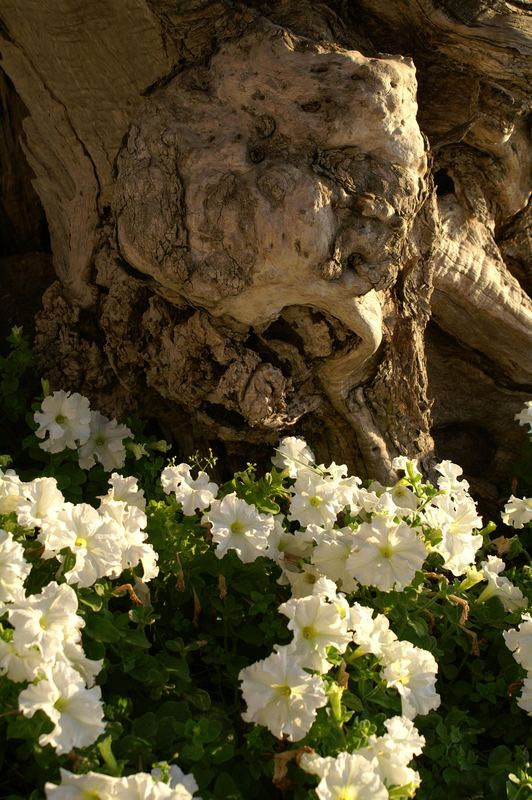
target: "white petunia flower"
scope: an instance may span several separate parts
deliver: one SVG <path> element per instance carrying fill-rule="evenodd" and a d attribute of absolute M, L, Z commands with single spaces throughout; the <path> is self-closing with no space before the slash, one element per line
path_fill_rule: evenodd
<path fill-rule="evenodd" d="M 455 464 L 449 460 L 444 460 L 435 466 L 435 470 L 440 473 L 437 483 L 439 489 L 453 495 L 468 495 L 469 483 L 464 479 L 459 479 L 459 476 L 463 474 L 463 470 L 459 465 Z"/>
<path fill-rule="evenodd" d="M 115 798 L 126 799 L 126 778 L 117 778 L 93 772 L 89 772 L 85 774 L 74 774 L 60 767 L 61 784 L 57 785 L 47 782 L 45 788 L 47 800 L 105 800 Z"/>
<path fill-rule="evenodd" d="M 3 602 L 11 602 L 20 599 L 24 599 L 24 583 L 31 570 L 31 565 L 24 559 L 24 550 L 21 544 L 14 540 L 12 534 L 0 528 L 0 614 Z"/>
<path fill-rule="evenodd" d="M 527 524 L 532 521 L 532 498 L 518 498 L 513 495 L 511 495 L 504 508 L 504 512 L 501 513 L 501 518 L 505 524 L 516 529 L 522 529 Z"/>
<path fill-rule="evenodd" d="M 511 650 L 516 661 L 528 672 L 532 672 L 532 615 L 527 613 L 523 615 L 521 624 L 515 629 L 503 632 L 503 636 L 507 647 Z"/>
<path fill-rule="evenodd" d="M 360 495 L 361 490 L 360 486 L 362 482 L 360 478 L 353 476 L 349 476 L 341 478 L 337 481 L 337 493 L 339 501 L 345 508 L 349 507 L 350 511 L 353 516 L 359 513 L 362 506 Z"/>
<path fill-rule="evenodd" d="M 523 409 L 514 416 L 514 419 L 518 421 L 520 425 L 529 425 L 529 431 L 532 431 L 532 400 L 528 400 L 530 401 L 525 402 Z"/>
<path fill-rule="evenodd" d="M 54 519 L 43 522 L 38 539 L 44 546 L 43 558 L 57 557 L 61 564 L 65 559 L 59 552 L 64 548 L 69 548 L 75 558 L 75 565 L 64 574 L 68 584 L 76 584 L 81 588 L 89 587 L 102 577 L 120 571 L 120 552 L 113 534 L 96 509 L 85 503 L 76 504 L 65 503 Z"/>
<path fill-rule="evenodd" d="M 311 559 L 322 575 L 336 582 L 341 590 L 348 593 L 353 592 L 358 588 L 358 584 L 347 567 L 348 558 L 352 553 L 355 546 L 355 534 L 351 528 L 343 528 L 325 532 L 312 553 Z"/>
<path fill-rule="evenodd" d="M 88 399 L 76 393 L 65 392 L 61 390 L 45 397 L 41 405 L 41 411 L 35 412 L 34 418 L 39 427 L 34 434 L 41 439 L 45 439 L 39 446 L 44 450 L 51 453 L 58 453 L 67 448 L 74 449 L 88 440 L 90 433 L 90 423 L 91 413 Z"/>
<path fill-rule="evenodd" d="M 12 470 L 8 470 L 4 472 L 0 469 L 0 514 L 8 514 L 16 511 L 18 505 L 23 499 L 22 489 L 24 484 L 20 480 L 17 474 Z"/>
<path fill-rule="evenodd" d="M 192 800 L 193 792 L 198 788 L 192 775 L 185 776 L 180 769 L 173 764 L 170 768 L 170 779 L 168 783 L 158 780 L 156 774 L 161 770 L 153 770 L 152 774 L 138 773 L 128 777 L 116 778 L 93 772 L 77 775 L 60 768 L 61 780 L 61 785 L 46 783 L 45 788 L 47 800 L 104 800 L 115 798 L 122 800 Z M 193 784 L 196 789 L 189 789 Z M 182 780 L 178 780 L 178 776 L 182 776 Z"/>
<path fill-rule="evenodd" d="M 163 489 L 166 494 L 173 492 L 177 500 L 182 506 L 183 514 L 187 516 L 193 516 L 196 511 L 201 512 L 210 506 L 216 497 L 219 488 L 217 484 L 210 481 L 208 474 L 202 471 L 198 471 L 198 476 L 194 479 L 191 474 L 191 467 L 185 463 L 174 466 L 168 466 L 161 472 L 161 482 Z"/>
<path fill-rule="evenodd" d="M 293 490 L 288 519 L 292 521 L 297 521 L 304 526 L 315 525 L 329 528 L 334 525 L 337 515 L 344 506 L 343 501 L 337 491 L 337 480 L 309 470 L 301 470 L 298 474 Z"/>
<path fill-rule="evenodd" d="M 410 719 L 419 714 L 423 715 L 438 707 L 440 703 L 440 698 L 435 689 L 438 666 L 434 657 L 429 651 L 416 647 L 409 642 L 397 640 L 384 648 L 382 659 L 383 667 L 383 675 L 388 687 L 393 687 L 401 694 L 402 710 L 402 715 Z"/>
<path fill-rule="evenodd" d="M 126 792 L 123 800 L 192 800 L 192 795 L 183 784 L 177 784 L 173 789 L 170 785 L 156 779 L 151 774 L 143 773 L 137 773 L 124 779 L 126 786 Z"/>
<path fill-rule="evenodd" d="M 309 528 L 305 533 L 298 531 L 291 533 L 281 528 L 278 521 L 279 515 L 274 516 L 274 528 L 270 536 L 266 555 L 274 560 L 283 571 L 283 583 L 287 582 L 284 576 L 291 572 L 299 572 L 301 561 L 309 558 L 312 552 L 314 545 L 312 537 L 307 535 Z"/>
<path fill-rule="evenodd" d="M 4 675 L 10 680 L 14 682 L 33 681 L 37 676 L 43 665 L 43 658 L 40 649 L 36 646 L 23 646 L 17 647 L 13 640 L 7 641 L 0 639 L 0 675 Z"/>
<path fill-rule="evenodd" d="M 333 646 L 342 654 L 352 639 L 347 628 L 347 613 L 334 602 L 328 602 L 321 596 L 311 595 L 303 598 L 292 598 L 279 606 L 278 611 L 289 618 L 288 627 L 294 634 L 293 640 L 287 647 L 301 666 L 322 672 L 328 671 L 332 666 L 327 659 L 327 648 Z"/>
<path fill-rule="evenodd" d="M 81 629 L 85 624 L 83 619 L 76 614 L 78 607 L 77 595 L 71 587 L 66 584 L 59 585 L 54 581 L 45 586 L 39 594 L 31 595 L 23 600 L 14 603 L 8 607 L 8 615 L 10 623 L 14 627 L 13 642 L 18 652 L 23 653 L 25 648 L 38 647 L 44 660 L 52 662 L 67 641 L 78 643 L 81 637 Z"/>
<path fill-rule="evenodd" d="M 70 641 L 66 641 L 62 650 L 58 652 L 57 657 L 58 662 L 63 661 L 77 671 L 82 677 L 88 688 L 94 686 L 96 677 L 101 671 L 104 663 L 103 659 L 99 660 L 95 660 L 87 658 L 80 643 Z"/>
<path fill-rule="evenodd" d="M 287 470 L 289 477 L 296 478 L 300 470 L 314 464 L 315 460 L 314 454 L 303 439 L 295 437 L 284 437 L 276 449 L 277 454 L 271 458 L 273 465 L 282 470 Z"/>
<path fill-rule="evenodd" d="M 159 570 L 157 564 L 158 555 L 150 544 L 146 542 L 147 534 L 143 529 L 147 526 L 147 518 L 145 513 L 135 505 L 127 505 L 124 501 L 108 500 L 97 511 L 109 530 L 109 536 L 113 539 L 119 561 L 118 569 L 107 574 L 111 577 L 117 577 L 126 569 L 135 568 L 140 562 L 143 567 L 143 581 L 148 582 L 158 575 Z"/>
<path fill-rule="evenodd" d="M 388 791 L 378 773 L 378 762 L 374 759 L 369 759 L 357 753 L 340 752 L 336 758 L 329 757 L 321 758 L 311 754 L 303 754 L 299 762 L 302 769 L 321 778 L 319 783 L 315 790 L 319 800 L 388 800 Z"/>
<path fill-rule="evenodd" d="M 186 789 L 191 797 L 198 791 L 198 785 L 192 773 L 186 774 L 176 765 L 174 764 L 169 767 L 169 775 L 168 786 L 172 789 L 176 789 L 179 787 Z M 161 780 L 162 772 L 160 768 L 156 768 L 151 771 L 152 776 L 157 780 Z M 182 800 L 185 800 L 184 795 Z"/>
<path fill-rule="evenodd" d="M 32 528 L 40 526 L 43 521 L 54 518 L 65 502 L 62 493 L 58 490 L 56 478 L 46 477 L 39 477 L 30 482 L 22 484 L 23 499 L 17 505 L 16 511 L 18 524 L 26 528 Z"/>
<path fill-rule="evenodd" d="M 260 556 L 264 556 L 268 547 L 270 535 L 274 528 L 274 520 L 272 516 L 258 513 L 257 507 L 240 499 L 234 492 L 224 497 L 221 501 L 214 500 L 208 513 L 204 515 L 203 520 L 212 524 L 211 530 L 212 538 L 216 545 L 215 555 L 222 559 L 228 550 L 234 549 L 242 562 L 250 563 Z"/>
<path fill-rule="evenodd" d="M 442 534 L 442 539 L 433 549 L 444 558 L 445 568 L 457 576 L 463 575 L 470 565 L 474 563 L 476 554 L 483 542 L 482 536 L 474 531 L 482 526 L 482 520 L 477 512 L 475 502 L 468 496 L 464 494 L 452 497 L 448 495 L 436 496 L 425 509 L 424 514 L 425 523 L 435 530 L 440 530 Z"/>
<path fill-rule="evenodd" d="M 282 569 L 285 561 L 285 551 L 290 551 L 289 543 L 293 540 L 295 541 L 295 537 L 286 531 L 283 525 L 284 516 L 280 513 L 273 516 L 273 527 L 268 536 L 268 544 L 266 549 L 264 555 L 279 564 Z"/>
<path fill-rule="evenodd" d="M 303 738 L 310 729 L 315 719 L 317 710 L 327 704 L 327 698 L 321 677 L 308 675 L 287 648 L 280 648 L 267 658 L 241 670 L 239 674 L 244 699 L 248 709 L 242 714 L 244 721 L 264 725 L 277 739 L 285 736 L 291 741 L 297 741 Z"/>
<path fill-rule="evenodd" d="M 523 683 L 523 687 L 520 695 L 517 701 L 517 705 L 524 710 L 530 715 L 532 715 L 532 675 L 528 674 L 530 675 L 525 679 Z"/>
<path fill-rule="evenodd" d="M 300 598 L 315 594 L 314 589 L 321 576 L 321 572 L 314 565 L 308 564 L 302 564 L 300 571 L 285 570 L 285 574 L 291 586 L 291 596 L 294 598 Z M 336 585 L 334 584 L 335 593 L 336 591 Z"/>
<path fill-rule="evenodd" d="M 419 500 L 411 489 L 401 481 L 398 481 L 394 486 L 387 490 L 395 506 L 395 514 L 401 517 L 410 515 L 418 508 Z"/>
<path fill-rule="evenodd" d="M 353 631 L 353 639 L 360 649 L 361 653 L 366 654 L 370 653 L 379 658 L 382 657 L 385 648 L 398 639 L 389 626 L 389 621 L 385 615 L 379 613 L 373 619 L 373 609 L 356 603 L 350 607 L 348 629 Z"/>
<path fill-rule="evenodd" d="M 99 412 L 92 410 L 90 424 L 90 435 L 88 439 L 79 449 L 79 466 L 83 469 L 91 469 L 98 461 L 106 472 L 110 472 L 115 469 L 120 469 L 125 465 L 126 450 L 122 440 L 133 437 L 132 431 L 126 425 L 118 424 L 116 419 L 110 420 Z"/>
<path fill-rule="evenodd" d="M 377 772 L 387 787 L 396 786 L 419 785 L 420 777 L 418 773 L 407 766 L 414 756 L 421 754 L 426 739 L 419 734 L 412 721 L 406 717 L 396 716 L 385 720 L 387 733 L 380 737 L 370 736 L 368 744 L 356 753 L 371 759 L 376 759 L 378 766 Z"/>
<path fill-rule="evenodd" d="M 360 487 L 358 491 L 357 500 L 359 510 L 364 513 L 369 514 L 375 511 L 378 505 L 382 493 L 378 493 L 373 490 Z"/>
<path fill-rule="evenodd" d="M 134 506 L 144 512 L 146 507 L 146 502 L 143 489 L 139 489 L 137 479 L 133 476 L 122 477 L 119 473 L 113 472 L 108 481 L 111 487 L 107 495 L 100 496 L 101 506 L 110 500 L 125 502 L 128 505 Z"/>
<path fill-rule="evenodd" d="M 512 584 L 509 580 L 500 574 L 505 568 L 505 564 L 503 560 L 496 556 L 488 556 L 486 561 L 481 562 L 480 566 L 484 579 L 488 581 L 487 587 L 483 590 L 478 599 L 479 603 L 485 602 L 492 597 L 497 596 L 507 611 L 513 611 L 522 608 L 526 608 L 527 602 L 520 589 Z"/>
<path fill-rule="evenodd" d="M 101 701 L 101 691 L 99 687 L 88 689 L 79 673 L 64 663 L 58 663 L 46 673 L 46 677 L 23 690 L 19 696 L 19 709 L 26 717 L 32 717 L 38 710 L 42 710 L 54 724 L 52 732 L 39 736 L 39 744 L 44 747 L 49 744 L 60 754 L 67 753 L 75 747 L 85 747 L 95 742 L 105 730 L 103 719 L 103 707 Z"/>
<path fill-rule="evenodd" d="M 368 523 L 361 524 L 355 533 L 355 549 L 349 557 L 345 568 L 363 585 L 374 586 L 383 591 L 402 590 L 413 581 L 416 571 L 421 569 L 427 556 L 425 545 L 415 531 L 403 522 L 397 524 L 389 517 L 377 516 Z"/>
<path fill-rule="evenodd" d="M 422 478 L 422 474 L 418 467 L 418 459 L 411 459 L 406 456 L 397 456 L 392 461 L 392 467 L 396 470 L 404 471 L 408 478 Z"/>

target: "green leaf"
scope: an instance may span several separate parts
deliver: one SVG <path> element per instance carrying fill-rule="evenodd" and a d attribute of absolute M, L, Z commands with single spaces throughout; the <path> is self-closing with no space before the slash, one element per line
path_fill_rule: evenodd
<path fill-rule="evenodd" d="M 156 735 L 158 727 L 158 722 L 156 714 L 152 712 L 149 712 L 133 721 L 132 730 L 135 735 L 145 739 L 154 737 Z"/>
<path fill-rule="evenodd" d="M 204 754 L 204 750 L 203 746 L 200 741 L 196 739 L 184 745 L 181 751 L 181 756 L 186 760 L 195 761 L 200 761 Z"/>
<path fill-rule="evenodd" d="M 197 708 L 202 711 L 208 711 L 211 707 L 211 700 L 210 696 L 208 692 L 198 687 L 194 687 L 189 693 L 188 691 L 186 696 L 190 703 Z"/>
<path fill-rule="evenodd" d="M 100 616 L 91 616 L 86 621 L 85 632 L 87 636 L 100 642 L 109 643 L 113 643 L 119 641 L 122 636 L 121 632 L 116 628 L 111 620 Z"/>
<path fill-rule="evenodd" d="M 224 798 L 224 800 L 242 800 L 242 796 L 234 780 L 230 774 L 226 772 L 222 772 L 217 778 L 214 787 L 215 797 Z"/>
<path fill-rule="evenodd" d="M 144 649 L 149 649 L 151 646 L 151 644 L 142 631 L 138 629 L 130 629 L 125 632 L 122 636 L 123 642 L 130 645 Z"/>

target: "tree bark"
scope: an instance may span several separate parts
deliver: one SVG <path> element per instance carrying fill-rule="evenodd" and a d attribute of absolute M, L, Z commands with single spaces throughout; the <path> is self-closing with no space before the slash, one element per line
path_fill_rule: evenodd
<path fill-rule="evenodd" d="M 430 466 L 435 456 L 459 459 L 487 498 L 516 456 L 521 434 L 513 419 L 532 387 L 530 272 L 530 158 L 526 106 L 530 76 L 531 22 L 526 3 L 470 0 L 357 0 L 252 2 L 141 0 L 91 0 L 4 0 L 0 6 L 2 65 L 25 108 L 23 147 L 47 219 L 57 280 L 44 294 L 37 322 L 36 346 L 51 384 L 85 392 L 100 409 L 116 415 L 130 410 L 158 418 L 184 454 L 217 440 L 229 456 L 255 458 L 283 434 L 303 433 L 322 457 L 345 461 L 360 474 L 388 479 L 393 456 L 405 452 Z"/>

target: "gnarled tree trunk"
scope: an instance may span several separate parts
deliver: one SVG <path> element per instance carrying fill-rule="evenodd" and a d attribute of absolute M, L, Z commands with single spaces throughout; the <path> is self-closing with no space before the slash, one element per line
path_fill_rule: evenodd
<path fill-rule="evenodd" d="M 322 457 L 345 461 L 359 473 L 388 478 L 393 456 L 404 452 L 430 462 L 434 454 L 459 460 L 488 497 L 515 455 L 520 433 L 513 419 L 532 387 L 530 272 L 530 159 L 526 106 L 530 78 L 531 22 L 526 3 L 497 0 L 328 0 L 261 2 L 128 0 L 127 4 L 106 0 L 4 0 L 0 6 L 2 66 L 17 94 L 10 105 L 25 104 L 22 145 L 48 223 L 56 279 L 44 294 L 36 325 L 36 345 L 52 384 L 82 391 L 106 412 L 138 411 L 158 418 L 185 452 L 217 439 L 228 452 L 254 456 L 285 433 L 304 433 Z"/>

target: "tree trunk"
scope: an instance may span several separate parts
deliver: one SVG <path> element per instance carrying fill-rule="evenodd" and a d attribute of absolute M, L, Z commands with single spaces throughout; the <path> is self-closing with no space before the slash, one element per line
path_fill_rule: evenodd
<path fill-rule="evenodd" d="M 386 479 L 392 474 L 391 459 L 402 452 L 422 459 L 428 467 L 435 454 L 460 461 L 488 498 L 516 455 L 521 435 L 513 420 L 532 386 L 530 272 L 530 151 L 527 134 L 526 95 L 530 76 L 531 22 L 526 3 L 497 0 L 318 0 L 237 3 L 230 0 L 90 0 L 3 0 L 1 7 L 2 66 L 25 107 L 23 147 L 48 224 L 57 280 L 45 291 L 36 324 L 36 346 L 52 385 L 85 392 L 101 410 L 115 415 L 132 411 L 157 418 L 185 454 L 215 441 L 223 443 L 226 457 L 255 458 L 283 434 L 303 433 L 322 457 L 345 461 L 360 474 Z"/>

